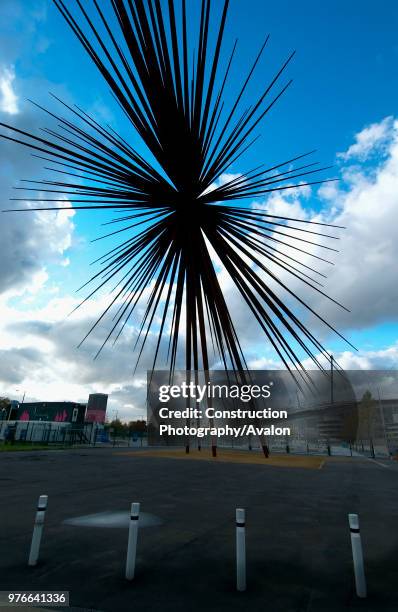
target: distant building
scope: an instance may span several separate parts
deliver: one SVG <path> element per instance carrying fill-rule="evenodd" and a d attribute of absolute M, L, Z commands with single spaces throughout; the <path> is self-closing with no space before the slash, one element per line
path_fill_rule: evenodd
<path fill-rule="evenodd" d="M 10 407 L 0 412 L 0 440 L 5 438 L 10 429 L 13 430 L 15 440 L 49 443 L 94 443 L 102 430 L 104 426 L 108 396 L 104 394 L 91 394 L 87 404 L 68 401 L 54 401 L 22 402 L 12 401 Z"/>
<path fill-rule="evenodd" d="M 98 393 L 94 393 L 89 395 L 85 420 L 88 422 L 105 423 L 108 396 L 107 394 Z"/>
<path fill-rule="evenodd" d="M 23 421 L 41 421 L 67 423 L 83 424 L 85 420 L 86 405 L 84 404 L 66 401 L 64 402 L 49 402 L 32 402 L 20 403 L 16 420 Z"/>

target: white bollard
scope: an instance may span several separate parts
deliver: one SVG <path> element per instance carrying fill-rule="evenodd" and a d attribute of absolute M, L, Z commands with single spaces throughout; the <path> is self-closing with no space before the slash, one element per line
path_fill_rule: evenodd
<path fill-rule="evenodd" d="M 138 529 L 138 524 L 140 507 L 140 503 L 132 503 L 131 506 L 130 522 L 129 526 L 128 543 L 127 551 L 126 570 L 126 580 L 133 580 L 135 572 L 136 556 L 137 543 Z"/>
<path fill-rule="evenodd" d="M 367 594 L 366 580 L 365 576 L 363 554 L 360 532 L 359 525 L 359 519 L 357 514 L 349 514 L 349 522 L 351 539 L 352 551 L 354 570 L 356 590 L 357 596 L 361 598 L 366 598 Z"/>
<path fill-rule="evenodd" d="M 42 533 L 44 524 L 45 514 L 47 508 L 48 496 L 46 495 L 41 495 L 39 498 L 33 531 L 30 551 L 28 563 L 29 566 L 35 566 L 37 563 L 39 555 Z"/>
<path fill-rule="evenodd" d="M 245 510 L 237 508 L 236 511 L 236 571 L 237 591 L 246 591 L 246 557 L 245 534 Z"/>

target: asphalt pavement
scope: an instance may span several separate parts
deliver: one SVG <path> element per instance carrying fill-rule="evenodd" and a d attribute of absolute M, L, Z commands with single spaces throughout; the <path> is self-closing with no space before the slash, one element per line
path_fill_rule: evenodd
<path fill-rule="evenodd" d="M 398 464 L 394 461 L 374 461 L 363 458 L 338 458 L 327 461 L 321 470 L 169 459 L 140 456 L 140 450 L 129 456 L 120 455 L 117 449 L 76 449 L 69 451 L 2 453 L 0 457 L 0 590 L 69 590 L 72 609 L 147 612 L 213 611 L 328 612 L 347 610 L 395 612 L 398 608 Z M 369 596 L 363 600 L 356 598 L 347 515 L 353 512 L 359 514 Z M 139 531 L 136 576 L 130 584 L 124 578 L 127 541 L 128 512 L 132 501 L 140 501 L 143 514 L 152 517 Z M 238 594 L 235 585 L 235 510 L 238 506 L 245 508 L 247 516 L 247 591 Z M 49 498 L 39 564 L 34 568 L 27 567 L 27 561 L 37 501 L 40 494 L 47 494 Z"/>

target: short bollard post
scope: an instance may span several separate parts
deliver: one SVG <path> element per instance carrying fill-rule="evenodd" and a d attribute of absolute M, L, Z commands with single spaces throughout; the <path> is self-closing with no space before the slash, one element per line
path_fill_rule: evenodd
<path fill-rule="evenodd" d="M 36 566 L 39 556 L 40 546 L 43 528 L 44 524 L 45 514 L 47 508 L 48 496 L 46 495 L 41 495 L 39 498 L 37 510 L 35 520 L 28 563 L 29 566 Z"/>
<path fill-rule="evenodd" d="M 365 577 L 363 553 L 359 525 L 359 519 L 357 514 L 349 514 L 349 522 L 351 539 L 353 562 L 355 579 L 356 591 L 358 597 L 362 598 L 366 598 L 367 594 L 366 580 Z"/>
<path fill-rule="evenodd" d="M 135 572 L 136 556 L 137 543 L 138 529 L 138 524 L 140 507 L 140 503 L 131 503 L 131 510 L 129 527 L 128 542 L 127 552 L 126 569 L 126 580 L 133 580 Z"/>
<path fill-rule="evenodd" d="M 237 508 L 236 511 L 236 569 L 237 591 L 246 591 L 246 557 L 245 534 L 245 510 Z"/>

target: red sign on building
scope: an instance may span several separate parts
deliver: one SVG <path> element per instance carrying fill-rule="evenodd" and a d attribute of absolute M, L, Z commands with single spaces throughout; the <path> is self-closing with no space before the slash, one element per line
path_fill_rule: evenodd
<path fill-rule="evenodd" d="M 85 422 L 92 422 L 105 423 L 108 394 L 94 393 L 96 394 L 90 394 L 89 396 L 86 413 Z"/>

